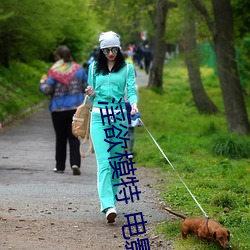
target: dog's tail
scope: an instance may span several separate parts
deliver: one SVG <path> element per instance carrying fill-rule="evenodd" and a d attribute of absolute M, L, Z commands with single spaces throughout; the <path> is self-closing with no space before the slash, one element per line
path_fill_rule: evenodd
<path fill-rule="evenodd" d="M 162 206 L 162 208 L 172 214 L 185 220 L 187 217 L 184 215 L 180 214 L 176 212 L 174 212 L 170 209 L 166 207 Z"/>

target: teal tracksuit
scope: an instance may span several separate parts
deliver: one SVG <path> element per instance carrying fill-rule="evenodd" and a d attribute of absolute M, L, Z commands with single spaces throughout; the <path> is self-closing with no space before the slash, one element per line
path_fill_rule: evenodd
<path fill-rule="evenodd" d="M 115 207 L 116 200 L 115 196 L 117 193 L 119 186 L 113 186 L 120 183 L 120 177 L 113 173 L 115 164 L 120 160 L 118 159 L 108 159 L 111 157 L 117 156 L 117 153 L 121 153 L 125 151 L 126 140 L 120 139 L 127 133 L 128 125 L 124 95 L 125 87 L 127 93 L 127 97 L 130 103 L 137 103 L 137 95 L 135 81 L 135 73 L 133 65 L 129 63 L 117 72 L 111 72 L 107 75 L 95 74 L 94 63 L 92 63 L 89 68 L 88 79 L 88 84 L 95 89 L 95 97 L 91 98 L 93 101 L 93 110 L 91 116 L 90 132 L 94 147 L 97 163 L 97 187 L 101 205 L 101 212 L 110 207 Z M 111 119 L 110 125 L 107 118 L 104 119 L 104 126 L 103 123 L 102 116 L 100 112 L 100 108 L 104 110 L 104 115 L 107 116 L 106 106 L 109 110 L 109 114 L 112 106 L 116 110 L 123 110 L 119 114 L 115 114 L 115 119 Z M 113 131 L 117 134 L 119 130 L 120 136 L 112 136 Z M 99 102 L 102 102 L 106 104 L 100 104 Z M 116 146 L 115 143 L 121 143 Z"/>

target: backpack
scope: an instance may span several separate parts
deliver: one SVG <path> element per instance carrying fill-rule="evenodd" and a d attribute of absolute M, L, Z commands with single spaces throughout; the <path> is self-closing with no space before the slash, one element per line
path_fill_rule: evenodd
<path fill-rule="evenodd" d="M 88 102 L 87 101 L 88 96 L 86 95 L 84 99 L 84 101 L 77 109 L 72 119 L 72 131 L 73 135 L 79 139 L 81 141 L 79 151 L 80 149 L 80 154 L 82 158 L 84 158 L 88 155 L 90 151 L 94 152 L 93 150 L 93 146 L 92 141 L 90 135 L 90 113 L 92 109 L 92 103 Z M 88 139 L 89 141 L 89 148 L 85 154 L 83 151 L 83 146 Z"/>

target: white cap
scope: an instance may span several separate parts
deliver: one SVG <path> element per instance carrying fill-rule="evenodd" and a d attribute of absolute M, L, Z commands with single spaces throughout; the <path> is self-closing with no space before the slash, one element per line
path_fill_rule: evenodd
<path fill-rule="evenodd" d="M 102 49 L 112 47 L 119 47 L 120 49 L 120 36 L 116 33 L 112 31 L 107 31 L 109 32 L 104 32 L 100 34 L 99 39 L 100 45 L 100 49 Z"/>

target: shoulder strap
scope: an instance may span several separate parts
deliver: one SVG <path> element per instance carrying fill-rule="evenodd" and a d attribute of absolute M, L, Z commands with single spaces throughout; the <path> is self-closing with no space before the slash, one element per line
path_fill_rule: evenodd
<path fill-rule="evenodd" d="M 87 156 L 90 152 L 94 153 L 94 150 L 92 140 L 90 134 L 90 114 L 88 117 L 87 126 L 87 130 L 86 134 L 84 138 L 82 138 L 82 141 L 81 141 L 79 149 L 81 157 L 83 158 L 87 157 Z M 85 154 L 83 148 L 83 147 L 87 141 L 89 141 L 89 145 L 88 149 Z"/>
<path fill-rule="evenodd" d="M 126 64 L 126 84 L 127 86 L 128 73 L 128 68 L 129 70 L 128 66 L 129 68 L 127 61 Z"/>
<path fill-rule="evenodd" d="M 84 138 L 80 144 L 79 150 L 80 152 L 80 154 L 82 158 L 86 158 L 87 156 L 90 152 L 94 153 L 93 143 L 91 138 L 89 135 L 89 139 L 85 138 Z M 89 147 L 87 151 L 86 152 L 85 154 L 83 148 L 84 144 L 88 141 L 89 141 Z"/>
<path fill-rule="evenodd" d="M 126 79 L 124 91 L 125 100 L 127 99 L 126 95 L 127 97 L 127 86 L 128 74 L 129 66 L 127 62 L 126 63 Z"/>
<path fill-rule="evenodd" d="M 85 105 L 87 100 L 88 96 L 89 95 L 85 94 L 85 99 L 84 97 L 83 105 Z"/>
<path fill-rule="evenodd" d="M 93 64 L 92 67 L 92 78 L 93 86 L 94 84 L 94 71 L 95 61 L 91 64 Z M 94 87 L 95 87 L 96 86 L 94 86 Z"/>
<path fill-rule="evenodd" d="M 90 152 L 94 153 L 93 145 L 92 140 L 90 134 L 90 115 L 89 113 L 87 120 L 87 126 L 85 136 L 84 138 L 77 138 L 80 139 L 80 142 L 79 151 L 82 158 L 88 157 L 87 156 Z M 87 102 L 88 95 L 86 94 L 82 105 L 80 106 L 82 107 L 86 105 L 86 100 Z M 89 140 L 89 146 L 86 152 L 84 152 L 84 146 Z M 82 123 L 84 119 L 80 118 L 73 117 L 73 120 L 80 120 Z M 91 111 L 91 108 L 90 109 Z"/>

